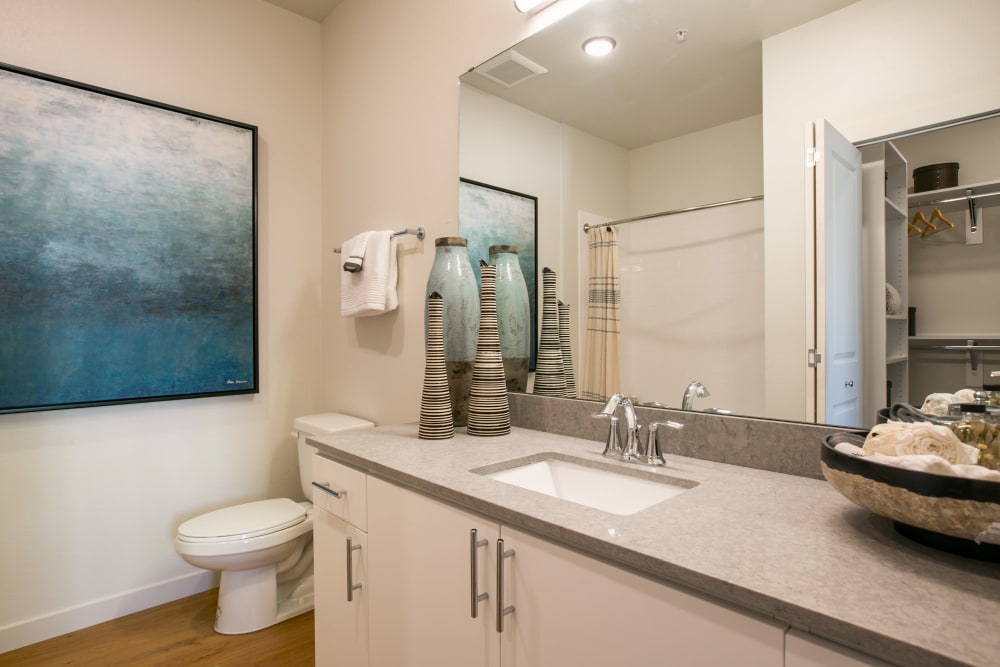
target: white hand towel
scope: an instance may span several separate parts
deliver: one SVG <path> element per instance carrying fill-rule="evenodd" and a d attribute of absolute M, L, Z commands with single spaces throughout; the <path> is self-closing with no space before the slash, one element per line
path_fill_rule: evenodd
<path fill-rule="evenodd" d="M 365 251 L 364 270 L 356 273 L 342 272 L 341 301 L 342 316 L 369 316 L 382 314 L 394 310 L 398 307 L 398 299 L 396 291 L 397 275 L 396 250 L 396 241 L 391 230 L 369 233 Z"/>
<path fill-rule="evenodd" d="M 363 232 L 350 239 L 344 243 L 341 249 L 341 255 L 343 259 L 343 270 L 354 273 L 362 270 L 364 261 L 365 254 L 369 237 L 373 232 Z"/>

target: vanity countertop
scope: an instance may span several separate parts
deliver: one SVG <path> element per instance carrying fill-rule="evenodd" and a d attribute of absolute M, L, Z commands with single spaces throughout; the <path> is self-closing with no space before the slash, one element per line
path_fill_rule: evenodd
<path fill-rule="evenodd" d="M 887 661 L 908 667 L 964 665 L 986 667 L 1000 665 L 1000 565 L 955 556 L 925 547 L 897 534 L 890 521 L 851 504 L 824 481 L 666 454 L 668 465 L 654 473 L 698 482 L 695 488 L 631 516 L 617 516 L 500 482 L 469 471 L 549 451 L 634 469 L 641 467 L 602 458 L 602 443 L 514 427 L 508 436 L 485 438 L 458 432 L 452 440 L 419 440 L 415 423 L 311 438 L 324 455 L 378 477 L 668 583 L 681 585 Z"/>

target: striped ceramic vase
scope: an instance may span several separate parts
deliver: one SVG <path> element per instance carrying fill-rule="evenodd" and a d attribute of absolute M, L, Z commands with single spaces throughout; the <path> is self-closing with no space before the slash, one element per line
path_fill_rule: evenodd
<path fill-rule="evenodd" d="M 496 305 L 496 267 L 480 260 L 481 287 L 479 329 L 468 404 L 467 433 L 476 436 L 496 436 L 509 434 L 511 423 L 503 363 L 500 346 Z"/>
<path fill-rule="evenodd" d="M 551 268 L 545 267 L 542 272 L 543 292 L 541 333 L 537 351 L 536 366 L 533 393 L 541 395 L 565 397 L 567 392 L 559 330 L 559 320 L 557 295 L 557 275 Z"/>
<path fill-rule="evenodd" d="M 452 408 L 444 350 L 443 325 L 443 298 L 438 292 L 433 292 L 427 299 L 427 330 L 425 371 L 419 418 L 418 435 L 420 439 L 446 439 L 454 436 L 454 426 Z"/>
<path fill-rule="evenodd" d="M 571 347 L 570 326 L 570 305 L 560 301 L 558 303 L 558 314 L 559 334 L 564 376 L 566 388 L 565 396 L 568 398 L 576 398 L 576 390 L 575 377 Z"/>

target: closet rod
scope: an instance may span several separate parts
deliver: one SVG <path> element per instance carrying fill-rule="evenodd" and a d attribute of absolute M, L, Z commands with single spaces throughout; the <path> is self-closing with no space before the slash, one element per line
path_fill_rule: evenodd
<path fill-rule="evenodd" d="M 648 214 L 596 224 L 586 224 L 582 226 L 584 232 L 594 228 L 615 226 L 617 225 L 659 217 L 713 208 L 729 205 L 759 200 L 763 199 L 765 195 L 758 195 L 748 197 L 689 207 Z"/>
<path fill-rule="evenodd" d="M 908 205 L 908 208 L 916 208 L 945 203 L 950 203 L 968 200 L 973 200 L 981 198 L 1000 196 L 1000 191 L 977 193 L 972 193 L 951 197 L 944 198 L 923 202 L 915 202 Z"/>

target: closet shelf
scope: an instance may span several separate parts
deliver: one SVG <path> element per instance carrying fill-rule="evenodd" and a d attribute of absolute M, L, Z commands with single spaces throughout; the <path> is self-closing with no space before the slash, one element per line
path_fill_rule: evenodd
<path fill-rule="evenodd" d="M 909 194 L 907 198 L 909 210 L 932 207 L 937 207 L 944 213 L 964 211 L 968 209 L 968 203 L 970 195 L 978 207 L 983 207 L 1000 205 L 1000 180 L 963 185 L 935 190 Z"/>

